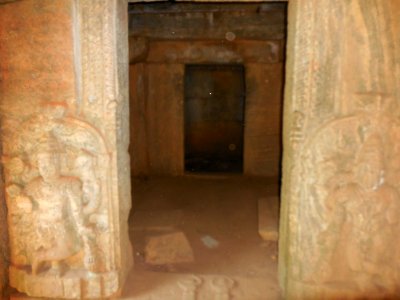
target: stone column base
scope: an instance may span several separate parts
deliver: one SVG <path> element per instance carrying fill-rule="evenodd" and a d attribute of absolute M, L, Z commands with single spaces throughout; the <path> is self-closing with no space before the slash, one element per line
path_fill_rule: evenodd
<path fill-rule="evenodd" d="M 33 275 L 25 270 L 16 268 L 12 266 L 10 269 L 10 285 L 19 291 L 33 297 L 37 297 L 75 299 L 86 299 L 105 298 L 117 296 L 120 292 L 120 277 L 117 271 L 96 274 L 83 270 L 75 270 L 68 272 L 62 276 L 56 276 L 44 273 L 45 274 Z"/>

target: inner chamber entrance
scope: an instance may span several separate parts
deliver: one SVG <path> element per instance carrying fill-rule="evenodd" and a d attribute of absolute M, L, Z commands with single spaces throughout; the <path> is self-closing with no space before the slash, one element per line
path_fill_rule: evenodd
<path fill-rule="evenodd" d="M 244 116 L 245 88 L 244 65 L 187 65 L 185 69 L 185 108 L 184 112 L 185 118 L 185 170 L 195 172 L 242 172 L 243 168 Z"/>
<path fill-rule="evenodd" d="M 132 193 L 133 207 L 130 222 L 130 229 L 135 258 L 135 266 L 124 292 L 126 297 L 152 297 L 156 299 L 182 299 L 192 293 L 199 299 L 213 299 L 217 293 L 225 299 L 278 299 L 277 266 L 281 141 L 281 130 L 286 28 L 286 3 L 165 3 L 159 3 L 138 3 L 129 5 L 130 27 L 130 105 Z"/>

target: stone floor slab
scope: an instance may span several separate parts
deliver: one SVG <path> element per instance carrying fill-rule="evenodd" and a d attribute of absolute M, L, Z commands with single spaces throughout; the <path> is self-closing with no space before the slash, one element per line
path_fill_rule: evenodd
<path fill-rule="evenodd" d="M 267 241 L 278 241 L 279 219 L 279 197 L 268 197 L 266 198 L 259 198 L 258 203 L 259 233 L 262 238 Z"/>
<path fill-rule="evenodd" d="M 184 233 L 180 232 L 176 232 L 155 236 L 149 237 L 146 245 L 145 252 L 145 259 L 146 263 L 156 265 L 172 264 L 183 263 L 189 263 L 194 261 L 194 254 L 189 242 Z"/>

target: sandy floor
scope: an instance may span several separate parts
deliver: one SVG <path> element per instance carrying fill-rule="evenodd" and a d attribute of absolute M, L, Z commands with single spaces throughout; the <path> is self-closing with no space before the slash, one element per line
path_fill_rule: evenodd
<path fill-rule="evenodd" d="M 135 180 L 133 187 L 133 211 L 130 222 L 131 239 L 134 246 L 135 266 L 130 275 L 122 299 L 247 299 L 251 300 L 262 299 L 279 299 L 277 277 L 277 243 L 263 241 L 258 234 L 258 214 L 257 205 L 258 199 L 278 195 L 278 186 L 267 179 L 246 178 L 239 176 L 187 176 L 172 178 L 158 178 L 147 180 Z M 150 249 L 156 262 L 149 260 L 148 241 L 167 236 L 170 245 L 161 245 L 162 249 L 184 249 L 179 253 L 170 252 L 165 258 L 161 253 L 157 257 L 157 246 Z M 164 261 L 157 265 L 157 260 Z"/>

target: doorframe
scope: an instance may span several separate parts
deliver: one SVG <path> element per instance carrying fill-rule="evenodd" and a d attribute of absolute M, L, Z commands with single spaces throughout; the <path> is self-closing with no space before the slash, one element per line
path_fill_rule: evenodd
<path fill-rule="evenodd" d="M 292 25 L 295 23 L 295 11 L 298 7 L 295 0 L 256 0 L 250 2 L 260 3 L 287 3 L 287 14 L 286 23 L 293 26 L 287 26 L 286 37 L 285 54 L 284 65 L 285 63 L 284 79 L 283 81 L 284 85 L 283 106 L 282 117 L 283 121 L 282 130 L 282 140 L 285 140 L 284 136 L 289 136 L 288 132 L 289 126 L 285 126 L 292 117 L 285 113 L 285 112 L 289 110 L 290 104 L 288 99 L 292 92 L 293 80 L 291 76 L 285 76 L 292 71 L 295 58 L 291 55 L 293 53 L 293 49 L 289 50 L 289 46 L 294 49 L 295 45 L 296 28 Z M 281 162 L 281 183 L 280 200 L 281 206 L 279 216 L 279 235 L 287 230 L 287 202 L 283 198 L 289 197 L 285 192 L 289 183 L 288 177 L 285 171 L 290 167 L 290 162 L 291 156 L 285 150 L 286 143 L 284 143 L 282 149 Z M 278 249 L 279 249 L 278 272 L 279 285 L 283 293 L 286 287 L 287 270 L 286 253 L 286 240 L 279 238 Z M 248 4 L 250 1 L 244 0 L 176 0 L 177 3 L 233 3 L 239 3 Z M 123 0 L 127 1 L 127 5 L 137 3 L 168 2 L 170 0 Z M 282 212 L 285 212 L 285 218 L 282 218 Z M 290 38 L 290 45 L 289 42 L 289 36 Z"/>

